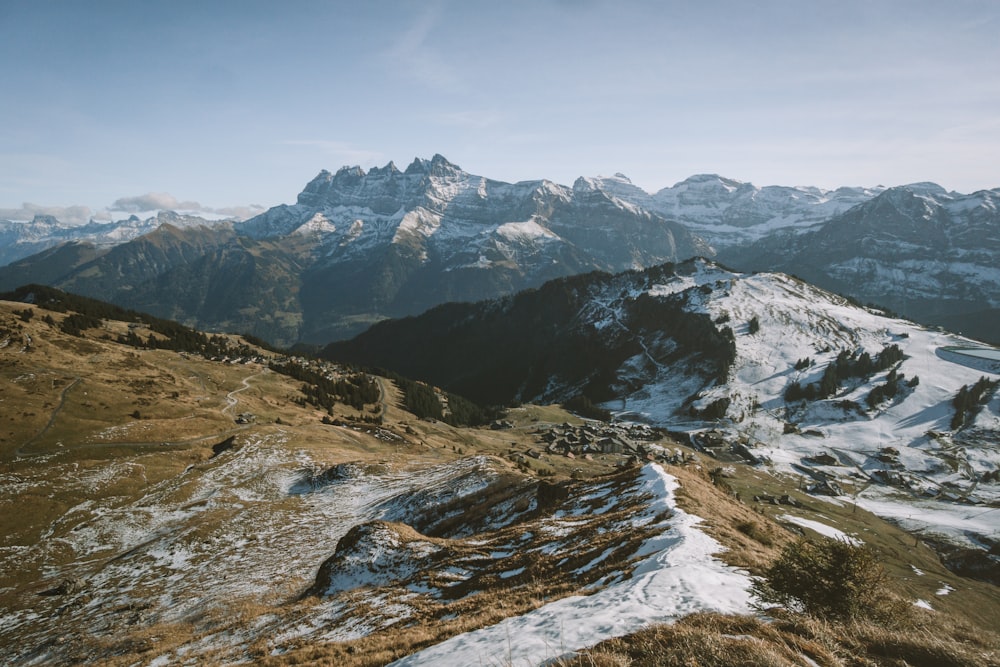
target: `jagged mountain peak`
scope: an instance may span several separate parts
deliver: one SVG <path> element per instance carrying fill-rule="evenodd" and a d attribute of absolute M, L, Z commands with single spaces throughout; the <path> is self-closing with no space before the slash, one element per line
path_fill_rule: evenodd
<path fill-rule="evenodd" d="M 594 177 L 580 177 L 574 182 L 572 190 L 575 194 L 591 198 L 606 197 L 613 205 L 634 210 L 643 209 L 650 212 L 654 210 L 649 193 L 632 183 L 630 179 L 623 174 L 617 173 L 611 177 L 598 176 Z"/>
<path fill-rule="evenodd" d="M 368 176 L 394 176 L 402 173 L 397 167 L 393 161 L 391 161 L 381 168 L 373 167 L 368 171 Z"/>
<path fill-rule="evenodd" d="M 334 176 L 335 179 L 351 179 L 366 177 L 366 172 L 359 166 L 349 166 L 345 165 L 338 170 Z"/>
<path fill-rule="evenodd" d="M 422 174 L 445 175 L 463 172 L 459 166 L 452 163 L 440 154 L 436 154 L 429 160 L 417 157 L 411 163 L 407 168 L 405 174 Z"/>
<path fill-rule="evenodd" d="M 428 160 L 417 157 L 402 173 L 392 161 L 380 168 L 374 166 L 366 172 L 361 166 L 343 166 L 334 174 L 325 169 L 309 182 L 297 198 L 297 204 L 315 209 L 333 206 L 354 206 L 367 207 L 380 213 L 389 214 L 401 208 L 409 209 L 419 204 L 422 197 L 439 189 L 442 183 L 469 181 L 476 178 L 468 174 L 439 154 Z"/>

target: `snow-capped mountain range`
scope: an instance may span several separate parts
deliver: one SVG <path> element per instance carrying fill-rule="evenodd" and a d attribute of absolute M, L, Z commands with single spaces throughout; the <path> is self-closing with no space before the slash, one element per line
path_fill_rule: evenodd
<path fill-rule="evenodd" d="M 594 189 L 654 212 L 667 219 L 677 221 L 719 250 L 760 240 L 779 230 L 805 231 L 880 194 L 885 188 L 844 187 L 831 191 L 813 187 L 757 186 L 712 174 L 699 174 L 650 194 L 632 184 L 626 176 L 618 174 L 612 177 L 579 178 L 574 187 Z"/>
<path fill-rule="evenodd" d="M 69 258 L 51 249 L 0 269 L 0 288 L 12 288 L 31 281 L 45 282 L 206 328 L 247 331 L 285 345 L 299 341 L 321 343 L 354 335 L 380 319 L 417 314 L 440 303 L 490 298 L 538 286 L 552 278 L 598 270 L 614 272 L 706 255 L 743 270 L 782 270 L 859 299 L 886 305 L 910 317 L 952 327 L 983 338 L 996 337 L 994 324 L 1000 321 L 1000 217 L 996 205 L 1000 189 L 961 195 L 930 184 L 885 188 L 760 187 L 714 175 L 697 175 L 650 195 L 623 176 L 580 178 L 570 187 L 545 180 L 506 183 L 471 174 L 438 155 L 429 160 L 416 158 L 404 171 L 390 163 L 380 168 L 345 167 L 334 173 L 323 171 L 305 186 L 295 204 L 278 206 L 246 221 L 214 226 L 217 241 L 205 243 L 206 221 L 164 213 L 156 218 L 68 229 L 51 220 L 6 224 L 0 231 L 0 259 L 73 239 L 89 245 Z M 180 231 L 161 234 L 156 243 L 192 244 L 186 235 L 195 233 L 204 252 L 193 265 L 146 261 L 140 235 L 165 222 Z M 212 289 L 240 274 L 245 295 L 214 299 Z M 280 303 L 267 301 L 275 290 L 283 295 Z M 191 252 L 173 253 L 191 262 Z"/>
<path fill-rule="evenodd" d="M 70 242 L 87 242 L 99 247 L 110 247 L 125 243 L 157 229 L 165 223 L 180 228 L 213 224 L 223 221 L 219 219 L 209 220 L 199 216 L 163 210 L 146 217 L 132 215 L 125 219 L 107 222 L 91 221 L 84 225 L 64 224 L 51 215 L 37 215 L 30 221 L 0 220 L 0 266 L 7 265 L 60 244 Z"/>
<path fill-rule="evenodd" d="M 470 269 L 491 269 L 521 273 L 529 282 L 565 274 L 562 268 L 552 268 L 553 262 L 583 268 L 639 268 L 665 260 L 712 252 L 708 246 L 680 226 L 600 190 L 580 187 L 569 188 L 544 180 L 510 184 L 467 173 L 438 154 L 432 160 L 416 160 L 401 172 L 393 163 L 365 172 L 359 168 L 343 168 L 335 174 L 323 171 L 305 187 L 294 206 L 279 206 L 236 227 L 253 238 L 280 238 L 295 234 L 315 236 L 323 255 L 320 265 L 328 268 L 374 252 L 392 250 L 401 262 L 416 262 L 422 273 L 429 269 L 445 273 Z M 461 290 L 463 284 L 446 281 L 453 290 Z"/>

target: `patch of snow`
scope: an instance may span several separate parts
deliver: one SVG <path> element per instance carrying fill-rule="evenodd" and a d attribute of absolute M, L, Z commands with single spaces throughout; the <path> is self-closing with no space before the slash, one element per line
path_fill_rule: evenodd
<path fill-rule="evenodd" d="M 862 545 L 862 541 L 826 524 L 819 522 L 788 514 L 784 514 L 776 517 L 779 521 L 784 521 L 808 528 L 821 535 L 848 543 L 857 546 Z"/>
<path fill-rule="evenodd" d="M 750 576 L 712 557 L 722 549 L 721 545 L 698 528 L 701 519 L 677 509 L 674 495 L 679 483 L 658 465 L 649 463 L 641 472 L 641 490 L 653 498 L 650 509 L 654 513 L 670 513 L 669 529 L 644 543 L 639 553 L 648 557 L 639 564 L 630 579 L 617 582 L 589 596 L 575 596 L 552 602 L 524 615 L 506 620 L 496 625 L 460 635 L 393 663 L 398 667 L 426 665 L 537 664 L 612 637 L 625 635 L 653 623 L 671 621 L 699 610 L 714 610 L 726 613 L 748 613 Z"/>
<path fill-rule="evenodd" d="M 539 224 L 535 218 L 524 222 L 509 222 L 501 225 L 496 228 L 496 234 L 511 240 L 516 240 L 520 241 L 531 240 L 558 239 L 558 235 Z"/>
<path fill-rule="evenodd" d="M 955 590 L 953 587 L 948 584 L 944 583 L 940 589 L 936 591 L 935 595 L 940 596 L 945 596 L 949 594 Z"/>

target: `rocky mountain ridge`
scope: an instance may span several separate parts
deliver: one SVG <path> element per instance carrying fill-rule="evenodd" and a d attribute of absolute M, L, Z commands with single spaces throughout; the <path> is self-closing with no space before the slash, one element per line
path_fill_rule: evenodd
<path fill-rule="evenodd" d="M 208 230 L 181 229 L 158 237 L 158 246 L 169 240 L 185 248 L 203 244 L 206 251 L 183 266 L 142 261 L 145 252 L 141 238 L 101 253 L 58 276 L 53 284 L 211 329 L 246 331 L 286 346 L 301 340 L 320 343 L 357 333 L 379 319 L 417 314 L 439 303 L 488 298 L 539 285 L 551 278 L 595 270 L 620 271 L 712 252 L 709 247 L 678 224 L 594 190 L 579 191 L 544 181 L 507 184 L 468 174 L 439 155 L 430 160 L 417 160 L 402 172 L 391 165 L 366 172 L 355 167 L 322 173 L 307 185 L 296 204 L 276 207 L 246 222 Z M 35 256 L 0 270 L 0 287 L 13 288 L 37 273 L 52 278 L 46 257 Z M 238 293 L 227 299 L 210 298 L 219 280 L 229 282 Z M 211 242 L 192 241 L 192 234 Z M 115 256 L 132 257 L 122 264 Z"/>
<path fill-rule="evenodd" d="M 805 231 L 880 194 L 886 188 L 842 187 L 832 191 L 815 187 L 759 186 L 713 174 L 698 174 L 653 193 L 648 193 L 634 185 L 624 174 L 617 174 L 611 178 L 579 178 L 574 187 L 594 189 L 654 212 L 683 225 L 720 251 L 727 248 L 743 246 L 783 230 Z"/>

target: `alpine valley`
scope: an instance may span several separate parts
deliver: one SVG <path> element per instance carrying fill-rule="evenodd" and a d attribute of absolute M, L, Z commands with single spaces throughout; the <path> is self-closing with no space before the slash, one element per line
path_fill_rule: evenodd
<path fill-rule="evenodd" d="M 998 305 L 998 189 L 964 196 L 925 184 L 888 189 L 760 188 L 714 176 L 697 176 L 650 195 L 622 177 L 579 179 L 571 188 L 544 181 L 509 184 L 470 175 L 439 156 L 407 166 L 321 172 L 291 204 L 242 221 L 170 220 L 121 243 L 64 238 L 0 271 L 0 650 L 10 664 L 203 665 L 823 665 L 1000 665 L 1000 355 L 973 326 Z M 816 544 L 855 554 L 830 577 L 813 574 L 795 582 L 795 592 L 820 588 L 835 600 L 878 599 L 845 615 L 826 614 L 801 596 L 770 604 L 759 588 L 804 564 L 819 567 Z M 961 323 L 967 336 L 926 324 L 938 317 Z M 866 300 L 927 320 L 921 325 Z"/>

